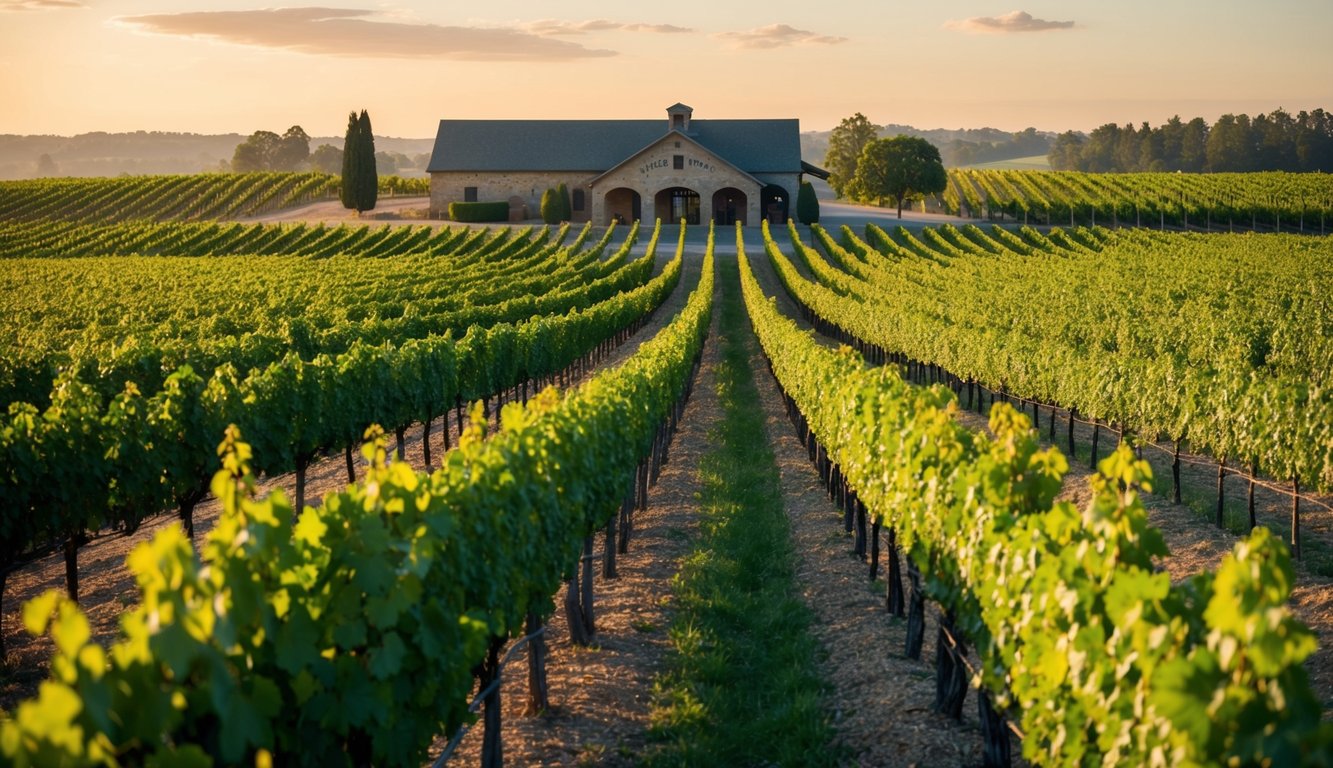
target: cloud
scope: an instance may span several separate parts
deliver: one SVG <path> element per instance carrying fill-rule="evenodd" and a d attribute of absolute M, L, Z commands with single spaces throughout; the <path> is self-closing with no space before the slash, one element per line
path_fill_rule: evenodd
<path fill-rule="evenodd" d="M 1074 28 L 1075 21 L 1050 21 L 1033 18 L 1028 12 L 1016 10 L 999 17 L 974 17 L 961 20 L 950 20 L 945 23 L 945 28 L 971 33 L 988 34 L 1001 34 L 1025 32 L 1039 32 Z"/>
<path fill-rule="evenodd" d="M 575 22 L 560 20 L 548 19 L 531 22 L 523 25 L 523 29 L 534 34 L 543 35 L 581 35 L 589 32 L 612 31 L 646 32 L 672 34 L 693 32 L 694 29 L 668 24 L 627 23 L 600 19 Z"/>
<path fill-rule="evenodd" d="M 837 44 L 847 41 L 845 37 L 822 35 L 812 32 L 797 29 L 785 24 L 773 24 L 746 31 L 718 33 L 714 37 L 730 41 L 734 47 L 746 49 L 769 49 L 788 46 L 826 44 Z"/>
<path fill-rule="evenodd" d="M 72 0 L 0 0 L 0 12 L 11 12 L 68 9 L 85 7 L 83 3 Z"/>
<path fill-rule="evenodd" d="M 429 58 L 484 61 L 554 61 L 613 56 L 615 51 L 594 49 L 516 29 L 450 26 L 392 21 L 375 21 L 364 18 L 378 13 L 372 10 L 307 7 L 297 8 L 232 11 L 192 12 L 121 17 L 115 21 L 152 33 L 188 37 L 205 37 L 232 43 L 314 54 L 363 58 Z"/>

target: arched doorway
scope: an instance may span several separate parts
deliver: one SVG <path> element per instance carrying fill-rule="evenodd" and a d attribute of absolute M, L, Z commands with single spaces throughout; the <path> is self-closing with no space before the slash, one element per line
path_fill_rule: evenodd
<path fill-rule="evenodd" d="M 666 223 L 674 224 L 679 222 L 683 219 L 687 224 L 700 224 L 700 195 L 693 190 L 682 187 L 673 187 L 659 191 L 655 197 L 655 204 L 656 216 Z"/>
<path fill-rule="evenodd" d="M 733 225 L 738 221 L 743 225 L 748 224 L 746 215 L 748 203 L 747 195 L 742 191 L 733 187 L 726 187 L 715 192 L 712 199 L 713 221 L 720 225 Z"/>
<path fill-rule="evenodd" d="M 639 220 L 641 216 L 641 198 L 638 192 L 630 188 L 619 187 L 608 191 L 605 196 L 605 213 L 606 219 L 604 223 L 608 225 L 614 221 L 630 222 Z"/>
<path fill-rule="evenodd" d="M 760 205 L 761 215 L 772 224 L 785 224 L 788 219 L 789 196 L 786 189 L 776 184 L 769 184 L 762 188 Z"/>

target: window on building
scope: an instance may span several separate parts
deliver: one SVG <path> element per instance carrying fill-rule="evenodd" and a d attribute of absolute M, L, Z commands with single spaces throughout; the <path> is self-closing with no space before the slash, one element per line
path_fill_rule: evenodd
<path fill-rule="evenodd" d="M 673 155 L 673 169 L 678 170 L 684 170 L 684 159 L 683 155 Z"/>
<path fill-rule="evenodd" d="M 681 147 L 681 143 L 680 141 L 676 141 L 675 143 L 674 141 L 675 147 L 675 148 L 679 148 Z"/>
<path fill-rule="evenodd" d="M 474 186 L 464 187 L 464 202 L 478 202 L 478 188 Z"/>
<path fill-rule="evenodd" d="M 678 114 L 672 116 L 672 129 L 683 130 L 684 126 L 684 115 Z"/>
<path fill-rule="evenodd" d="M 585 200 L 585 194 L 583 189 L 576 189 L 572 191 L 572 209 L 575 211 L 580 211 L 584 210 Z"/>

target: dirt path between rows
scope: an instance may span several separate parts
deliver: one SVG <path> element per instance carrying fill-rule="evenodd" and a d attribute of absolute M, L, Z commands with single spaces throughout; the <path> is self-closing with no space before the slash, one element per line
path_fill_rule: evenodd
<path fill-rule="evenodd" d="M 503 741 L 506 762 L 515 766 L 636 765 L 647 744 L 654 678 L 663 671 L 672 647 L 668 632 L 671 622 L 672 580 L 689 551 L 698 529 L 699 459 L 709 448 L 708 433 L 723 415 L 715 384 L 719 356 L 716 313 L 693 392 L 668 451 L 668 460 L 650 493 L 646 511 L 636 513 L 629 554 L 617 557 L 618 578 L 606 581 L 598 568 L 594 581 L 597 630 L 592 647 L 582 648 L 570 644 L 564 614 L 558 611 L 546 630 L 549 647 L 547 670 L 553 709 L 542 717 L 521 716 L 526 692 L 526 648 L 516 653 L 509 669 L 503 704 Z M 475 765 L 479 759 L 482 737 L 479 729 L 466 734 L 449 765 Z M 701 254 L 689 253 L 686 262 L 695 264 L 688 286 L 694 287 Z M 598 535 L 594 551 L 595 562 L 600 563 L 605 539 Z M 433 749 L 443 748 L 443 739 Z"/>

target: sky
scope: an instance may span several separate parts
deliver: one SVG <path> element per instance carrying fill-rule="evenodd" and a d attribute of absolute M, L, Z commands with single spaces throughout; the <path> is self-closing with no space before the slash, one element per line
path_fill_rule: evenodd
<path fill-rule="evenodd" d="M 1333 109 L 1333 0 L 1116 0 L 1010 0 L 927 3 L 884 0 L 608 3 L 603 0 L 489 0 L 485 2 L 402 0 L 252 0 L 0 0 L 0 134 L 60 134 L 144 130 L 245 134 L 300 125 L 311 135 L 342 135 L 349 111 L 368 109 L 377 135 L 430 138 L 440 118 L 665 118 L 665 107 L 683 101 L 698 118 L 799 118 L 802 130 L 826 130 L 858 111 L 875 123 L 937 128 L 1088 130 L 1109 122 L 1159 125 L 1175 114 L 1214 121 L 1220 114 Z"/>

